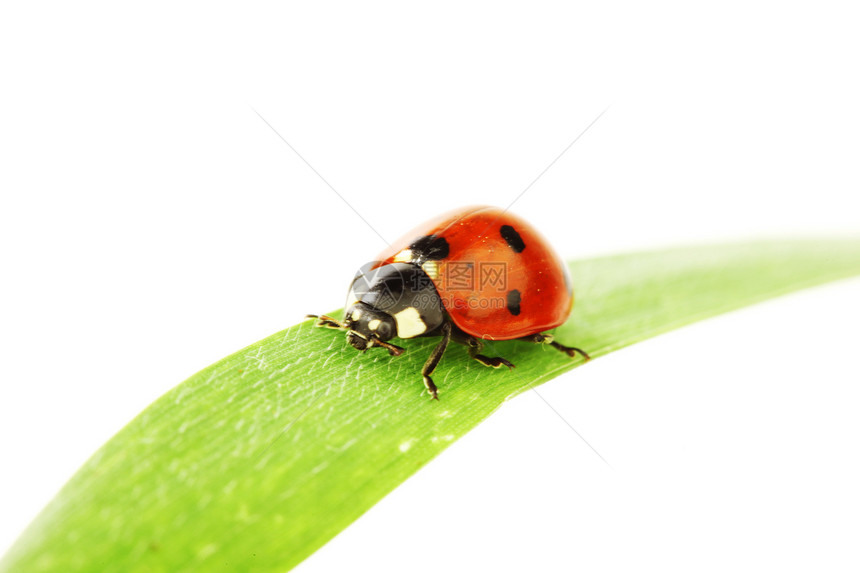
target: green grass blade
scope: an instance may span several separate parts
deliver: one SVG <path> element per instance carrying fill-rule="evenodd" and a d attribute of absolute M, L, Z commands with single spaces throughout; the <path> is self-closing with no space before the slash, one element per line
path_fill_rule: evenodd
<path fill-rule="evenodd" d="M 552 350 L 514 342 L 494 344 L 494 348 L 517 365 L 516 371 L 490 370 L 471 361 L 462 347 L 452 346 L 436 374 L 441 401 L 431 401 L 424 391 L 419 372 L 434 340 L 408 341 L 405 355 L 390 359 L 382 349 L 362 355 L 347 347 L 342 333 L 312 328 L 308 321 L 269 337 L 201 371 L 160 398 L 101 448 L 77 473 L 28 528 L 0 563 L 0 571 L 148 571 L 219 570 L 283 572 L 304 559 L 440 452 L 488 416 L 507 399 L 580 364 Z M 688 248 L 601 258 L 570 263 L 578 294 L 573 320 L 558 330 L 558 340 L 588 349 L 594 358 L 673 328 L 801 288 L 860 273 L 860 241 L 854 240 L 772 242 Z"/>

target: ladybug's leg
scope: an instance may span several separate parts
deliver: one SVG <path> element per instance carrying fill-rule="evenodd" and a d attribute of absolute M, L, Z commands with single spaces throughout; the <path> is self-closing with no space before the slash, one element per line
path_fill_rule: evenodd
<path fill-rule="evenodd" d="M 520 338 L 520 340 L 541 344 L 547 344 L 566 354 L 571 357 L 575 357 L 579 353 L 586 361 L 590 360 L 590 356 L 584 351 L 576 347 L 570 347 L 562 345 L 554 341 L 552 334 L 539 333 L 536 334 Z"/>
<path fill-rule="evenodd" d="M 440 361 L 446 349 L 451 337 L 451 326 L 450 322 L 446 322 L 442 325 L 441 332 L 442 338 L 433 351 L 422 369 L 423 380 L 426 387 L 432 398 L 438 400 L 437 388 L 430 376 L 433 372 Z"/>
<path fill-rule="evenodd" d="M 573 358 L 578 354 L 582 356 L 586 361 L 590 360 L 590 356 L 586 352 L 579 348 L 575 347 L 570 347 L 562 345 L 553 341 L 549 343 L 551 346 Z"/>
<path fill-rule="evenodd" d="M 403 348 L 371 337 L 368 341 L 368 347 L 378 346 L 381 347 L 386 348 L 391 356 L 398 356 L 402 354 L 404 350 Z"/>
<path fill-rule="evenodd" d="M 499 357 L 493 357 L 493 358 L 480 354 L 483 347 L 483 342 L 474 337 L 469 337 L 465 342 L 468 348 L 469 356 L 485 366 L 497 368 L 502 366 L 506 366 L 510 368 L 514 368 L 514 364 L 503 358 Z"/>

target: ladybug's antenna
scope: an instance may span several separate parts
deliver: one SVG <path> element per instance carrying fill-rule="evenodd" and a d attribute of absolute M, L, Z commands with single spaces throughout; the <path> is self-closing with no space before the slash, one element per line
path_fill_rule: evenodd
<path fill-rule="evenodd" d="M 344 323 L 325 315 L 313 315 L 309 314 L 304 318 L 309 318 L 316 319 L 316 322 L 314 326 L 330 328 L 341 330 L 349 330 L 349 327 Z"/>

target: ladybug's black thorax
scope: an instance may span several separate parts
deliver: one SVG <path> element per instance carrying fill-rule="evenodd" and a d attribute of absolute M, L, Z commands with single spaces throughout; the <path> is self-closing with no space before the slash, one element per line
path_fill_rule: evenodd
<path fill-rule="evenodd" d="M 386 340 L 395 335 L 401 338 L 410 338 L 431 334 L 446 321 L 447 315 L 435 286 L 427 274 L 417 265 L 410 263 L 392 263 L 361 273 L 355 278 L 351 287 L 346 317 L 346 321 L 350 328 L 364 336 L 373 336 L 376 332 L 381 340 Z M 382 338 L 387 332 L 386 324 L 393 325 L 396 332 L 387 338 Z"/>

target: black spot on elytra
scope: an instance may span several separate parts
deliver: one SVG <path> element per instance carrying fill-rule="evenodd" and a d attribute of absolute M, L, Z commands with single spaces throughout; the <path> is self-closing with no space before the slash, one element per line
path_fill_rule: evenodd
<path fill-rule="evenodd" d="M 511 314 L 515 316 L 520 314 L 521 310 L 520 308 L 521 296 L 519 290 L 512 290 L 507 293 L 507 308 Z"/>
<path fill-rule="evenodd" d="M 422 264 L 426 261 L 431 260 L 440 260 L 446 258 L 449 254 L 449 244 L 445 238 L 434 235 L 429 235 L 419 238 L 410 245 L 413 255 L 413 261 Z"/>
<path fill-rule="evenodd" d="M 521 252 L 527 247 L 518 232 L 510 225 L 503 225 L 500 230 L 500 233 L 502 237 L 513 250 L 517 253 Z"/>

